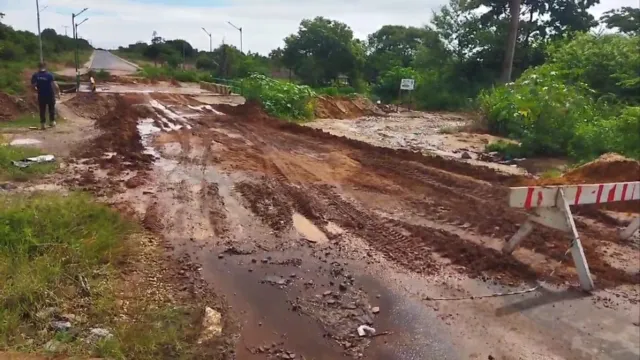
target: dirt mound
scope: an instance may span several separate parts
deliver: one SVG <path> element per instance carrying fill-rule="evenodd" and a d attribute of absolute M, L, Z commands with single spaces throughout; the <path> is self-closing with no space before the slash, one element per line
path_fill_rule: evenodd
<path fill-rule="evenodd" d="M 73 112 L 79 116 L 92 119 L 97 120 L 113 111 L 117 105 L 116 97 L 112 95 L 104 95 L 93 93 L 78 93 L 77 95 L 65 103 Z"/>
<path fill-rule="evenodd" d="M 9 121 L 16 118 L 20 114 L 21 110 L 20 106 L 18 104 L 20 100 L 19 99 L 4 93 L 0 91 L 0 121 Z"/>
<path fill-rule="evenodd" d="M 96 122 L 96 127 L 102 131 L 98 137 L 91 140 L 91 144 L 80 151 L 77 157 L 90 159 L 102 167 L 117 171 L 124 170 L 144 170 L 148 169 L 153 159 L 152 155 L 144 154 L 144 147 L 141 141 L 141 137 L 137 129 L 138 119 L 148 117 L 151 110 L 146 107 L 136 105 L 144 103 L 144 98 L 130 95 L 124 96 L 117 95 L 112 97 L 113 107 L 109 112 L 99 117 Z"/>
<path fill-rule="evenodd" d="M 316 99 L 315 115 L 317 118 L 340 119 L 350 119 L 368 115 L 384 115 L 385 113 L 376 106 L 369 100 L 363 97 L 359 96 L 351 98 L 347 97 L 339 97 L 321 96 Z"/>
<path fill-rule="evenodd" d="M 609 153 L 603 155 L 597 159 L 584 165 L 570 171 L 563 175 L 562 179 L 567 183 L 578 184 L 592 183 L 615 182 L 636 181 L 640 180 L 640 162 L 614 153 Z"/>

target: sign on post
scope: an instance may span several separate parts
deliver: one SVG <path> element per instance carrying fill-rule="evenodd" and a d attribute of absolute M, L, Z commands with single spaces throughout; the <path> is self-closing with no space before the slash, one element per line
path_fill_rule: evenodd
<path fill-rule="evenodd" d="M 413 79 L 403 79 L 401 80 L 400 89 L 403 90 L 414 90 L 415 84 L 415 80 Z"/>

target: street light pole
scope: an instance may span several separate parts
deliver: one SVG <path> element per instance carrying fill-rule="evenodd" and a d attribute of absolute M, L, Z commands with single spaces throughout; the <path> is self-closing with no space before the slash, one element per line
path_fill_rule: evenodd
<path fill-rule="evenodd" d="M 240 32 L 240 49 L 242 53 L 243 51 L 243 29 L 242 27 L 238 27 L 233 24 L 234 23 L 228 22 L 230 25 Z"/>
<path fill-rule="evenodd" d="M 202 29 L 209 37 L 210 39 L 210 50 L 211 54 L 213 52 L 212 45 L 212 34 L 207 31 L 203 26 Z"/>
<path fill-rule="evenodd" d="M 76 44 L 75 54 L 75 58 L 76 80 L 76 91 L 79 91 L 80 82 L 79 65 L 78 45 L 77 38 L 77 27 L 75 23 L 75 18 L 81 14 L 88 10 L 88 8 L 84 8 L 83 10 L 76 14 L 72 14 L 72 25 L 73 37 Z M 89 19 L 85 19 L 83 22 L 87 20 Z"/>

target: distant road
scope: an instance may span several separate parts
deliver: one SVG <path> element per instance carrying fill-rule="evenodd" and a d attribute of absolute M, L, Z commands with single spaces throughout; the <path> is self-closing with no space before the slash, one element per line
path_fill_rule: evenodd
<path fill-rule="evenodd" d="M 126 61 L 114 55 L 108 51 L 102 50 L 95 50 L 94 53 L 93 61 L 92 61 L 89 69 L 94 70 L 116 71 L 119 72 L 137 72 L 137 67 Z"/>

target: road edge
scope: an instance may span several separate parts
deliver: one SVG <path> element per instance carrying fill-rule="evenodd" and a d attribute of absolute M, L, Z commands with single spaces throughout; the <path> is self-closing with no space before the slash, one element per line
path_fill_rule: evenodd
<path fill-rule="evenodd" d="M 115 57 L 128 64 L 135 67 L 138 70 L 142 68 L 138 65 L 132 62 L 122 58 L 114 54 L 110 51 L 107 50 L 107 52 L 108 52 Z"/>

